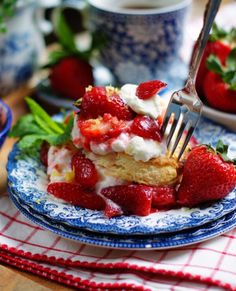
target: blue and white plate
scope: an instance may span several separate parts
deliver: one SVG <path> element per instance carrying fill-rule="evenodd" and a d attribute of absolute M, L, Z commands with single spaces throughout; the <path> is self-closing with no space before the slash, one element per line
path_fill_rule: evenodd
<path fill-rule="evenodd" d="M 220 235 L 232 229 L 236 226 L 236 211 L 233 211 L 218 219 L 199 227 L 181 231 L 180 232 L 159 234 L 146 236 L 135 235 L 131 236 L 127 235 L 125 236 L 121 236 L 110 234 L 95 233 L 80 229 L 71 227 L 62 223 L 50 220 L 52 219 L 35 211 L 29 206 L 20 204 L 16 199 L 17 198 L 14 193 L 10 191 L 9 195 L 16 206 L 21 212 L 24 215 L 29 219 L 40 226 L 53 232 L 60 236 L 82 243 L 95 246 L 103 247 L 126 250 L 157 250 L 181 247 L 204 241 Z"/>
<path fill-rule="evenodd" d="M 217 202 L 197 208 L 184 208 L 153 213 L 145 217 L 133 216 L 123 216 L 110 219 L 106 218 L 102 211 L 95 211 L 74 206 L 70 204 L 59 201 L 47 194 L 46 189 L 48 181 L 45 169 L 40 162 L 38 157 L 35 156 L 31 157 L 19 150 L 17 144 L 10 154 L 7 167 L 9 188 L 12 191 L 18 196 L 22 203 L 28 205 L 35 211 L 55 221 L 62 222 L 70 226 L 97 232 L 118 234 L 120 235 L 151 234 L 169 232 L 174 232 L 189 228 L 196 227 L 217 219 L 236 209 L 236 189 L 223 199 Z M 212 143 L 214 146 L 220 137 L 226 143 L 230 144 L 230 155 L 236 157 L 236 135 L 228 131 L 222 127 L 204 119 L 202 119 L 195 133 L 195 137 L 202 143 Z"/>

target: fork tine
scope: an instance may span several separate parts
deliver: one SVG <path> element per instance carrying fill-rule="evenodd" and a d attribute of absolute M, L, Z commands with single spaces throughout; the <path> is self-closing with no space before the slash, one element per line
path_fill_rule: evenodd
<path fill-rule="evenodd" d="M 180 159 L 186 148 L 192 135 L 195 128 L 194 126 L 190 125 L 189 129 L 186 135 L 186 137 L 180 151 L 178 155 L 178 160 Z"/>
<path fill-rule="evenodd" d="M 183 116 L 183 120 L 182 118 L 181 124 L 176 134 L 177 134 L 174 144 L 171 148 L 170 156 L 172 156 L 176 149 L 182 136 L 183 136 L 183 133 L 188 123 L 189 124 L 188 120 L 189 118 L 189 108 L 188 110 L 187 106 L 183 105 L 182 107 L 181 105 L 181 113 Z"/>
<path fill-rule="evenodd" d="M 197 113 L 191 112 L 188 114 L 192 117 L 189 118 L 189 127 L 187 132 L 186 135 L 184 142 L 178 155 L 178 160 L 180 159 L 187 146 L 190 139 L 197 125 L 200 118 L 200 115 Z"/>
<path fill-rule="evenodd" d="M 180 107 L 179 105 L 174 103 L 170 103 L 168 107 L 168 111 L 164 120 L 165 120 L 165 129 L 164 127 L 163 132 L 165 132 L 167 126 L 170 118 L 173 113 L 174 115 L 174 119 L 172 124 L 171 125 L 170 132 L 168 133 L 167 142 L 166 140 L 167 147 L 168 147 L 174 133 L 181 113 Z"/>

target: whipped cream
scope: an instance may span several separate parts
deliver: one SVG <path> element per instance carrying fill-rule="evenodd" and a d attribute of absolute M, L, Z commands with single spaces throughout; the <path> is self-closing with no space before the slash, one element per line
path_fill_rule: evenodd
<path fill-rule="evenodd" d="M 70 182 L 74 179 L 74 174 L 71 168 L 71 160 L 74 153 L 72 150 L 66 147 L 62 147 L 50 146 L 48 153 L 48 164 L 47 173 L 50 178 L 50 182 Z"/>
<path fill-rule="evenodd" d="M 165 148 L 163 144 L 150 139 L 145 139 L 139 136 L 135 136 L 130 139 L 130 140 L 128 145 L 125 150 L 125 154 L 126 153 L 132 156 L 133 156 L 136 161 L 141 161 L 146 162 L 153 158 L 163 155 L 164 151 Z"/>
<path fill-rule="evenodd" d="M 90 143 L 90 147 L 92 152 L 96 154 L 105 155 L 111 152 L 123 152 L 129 155 L 133 156 L 136 161 L 142 161 L 146 162 L 153 158 L 163 155 L 166 151 L 166 147 L 164 143 L 160 143 L 154 140 L 150 139 L 145 139 L 139 136 L 134 135 L 130 135 L 127 133 L 122 133 L 111 143 L 100 143 L 98 144 L 94 143 Z"/>
<path fill-rule="evenodd" d="M 154 119 L 156 119 L 162 114 L 164 105 L 162 100 L 158 94 L 156 94 L 152 97 L 148 99 L 144 100 L 141 99 L 136 96 L 136 90 L 138 86 L 133 84 L 127 84 L 123 86 L 122 86 L 120 91 L 120 95 L 122 99 L 128 106 L 132 108 L 132 110 L 139 114 L 146 115 L 151 117 Z"/>

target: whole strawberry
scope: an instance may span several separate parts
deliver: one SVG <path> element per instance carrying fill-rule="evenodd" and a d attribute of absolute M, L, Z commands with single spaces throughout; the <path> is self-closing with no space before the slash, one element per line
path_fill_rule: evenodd
<path fill-rule="evenodd" d="M 69 56 L 71 57 L 66 57 L 62 59 L 52 67 L 50 73 L 49 77 L 51 86 L 54 91 L 65 97 L 70 98 L 76 100 L 80 97 L 84 95 L 86 86 L 93 85 L 94 81 L 92 68 L 90 64 L 86 61 L 82 59 L 77 56 Z"/>
<path fill-rule="evenodd" d="M 183 177 L 179 188 L 177 194 L 178 203 L 183 206 L 192 207 L 205 202 L 217 200 L 223 198 L 233 190 L 236 186 L 236 169 L 233 161 L 230 161 L 227 157 L 227 152 L 228 146 L 225 145 L 219 140 L 215 151 L 212 147 L 205 145 L 201 145 L 194 148 L 190 153 L 184 165 L 183 173 Z"/>
<path fill-rule="evenodd" d="M 219 110 L 231 113 L 236 113 L 236 89 L 230 89 L 230 85 L 224 82 L 220 75 L 217 74 L 213 72 L 209 72 L 206 76 L 204 83 L 204 91 L 207 101 L 210 106 Z M 235 74 L 236 76 L 236 71 Z"/>
<path fill-rule="evenodd" d="M 98 35 L 91 34 L 91 46 L 85 50 L 80 50 L 75 40 L 75 36 L 67 24 L 62 12 L 59 9 L 55 14 L 54 24 L 55 32 L 59 42 L 59 48 L 52 51 L 49 55 L 49 61 L 43 68 L 50 68 L 49 76 L 50 84 L 54 92 L 60 96 L 76 100 L 80 98 L 84 95 L 86 87 L 94 84 L 93 70 L 90 61 L 95 50 L 98 50 L 103 44 L 103 39 Z"/>
<path fill-rule="evenodd" d="M 221 62 L 220 59 L 214 56 L 215 55 L 210 55 L 207 60 L 207 66 L 209 70 L 205 78 L 203 85 L 204 93 L 206 100 L 210 106 L 219 110 L 231 113 L 236 113 L 236 48 L 231 50 L 231 51 L 226 60 L 226 64 L 224 66 Z"/>
<path fill-rule="evenodd" d="M 203 84 L 207 73 L 209 71 L 207 67 L 206 62 L 207 58 L 212 54 L 218 57 L 222 63 L 223 64 L 225 65 L 226 59 L 229 54 L 231 50 L 231 43 L 234 41 L 235 33 L 234 29 L 228 32 L 219 27 L 215 24 L 214 23 L 212 31 L 204 51 L 199 67 L 196 79 L 196 89 L 200 97 L 204 98 Z M 195 45 L 194 49 L 197 46 Z M 193 48 L 193 52 L 194 54 L 194 50 Z"/>

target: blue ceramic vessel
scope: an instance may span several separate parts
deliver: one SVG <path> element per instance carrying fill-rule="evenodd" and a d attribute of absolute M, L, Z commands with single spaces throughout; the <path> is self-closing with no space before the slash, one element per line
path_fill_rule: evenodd
<path fill-rule="evenodd" d="M 0 149 L 3 144 L 11 127 L 12 121 L 12 115 L 11 110 L 1 99 L 0 101 Z"/>

